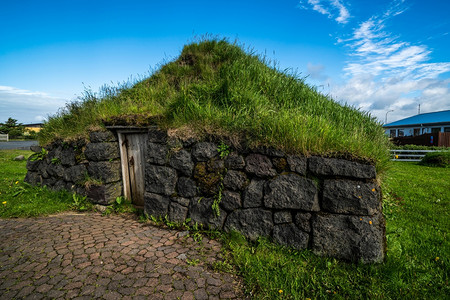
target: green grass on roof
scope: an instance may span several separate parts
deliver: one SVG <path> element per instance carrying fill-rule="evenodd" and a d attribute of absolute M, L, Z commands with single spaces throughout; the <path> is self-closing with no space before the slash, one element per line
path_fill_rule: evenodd
<path fill-rule="evenodd" d="M 350 157 L 375 163 L 379 169 L 383 167 L 388 159 L 388 141 L 380 124 L 370 114 L 346 105 L 341 105 L 329 97 L 321 94 L 306 84 L 302 78 L 288 71 L 281 71 L 274 67 L 264 58 L 251 51 L 245 51 L 235 43 L 230 43 L 224 39 L 208 39 L 185 46 L 177 59 L 162 66 L 149 77 L 133 84 L 127 83 L 114 87 L 104 86 L 98 94 L 88 91 L 77 101 L 68 104 L 55 115 L 50 117 L 41 132 L 40 141 L 44 145 L 57 138 L 68 139 L 85 135 L 89 129 L 103 127 L 105 123 L 113 123 L 119 120 L 144 126 L 148 119 L 166 129 L 187 128 L 200 137 L 207 133 L 219 133 L 230 138 L 246 140 L 252 145 L 274 146 L 292 153 Z"/>

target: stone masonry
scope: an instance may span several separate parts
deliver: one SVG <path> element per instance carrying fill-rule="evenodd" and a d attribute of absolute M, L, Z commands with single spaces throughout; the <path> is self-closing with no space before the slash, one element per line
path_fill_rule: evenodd
<path fill-rule="evenodd" d="M 279 150 L 263 147 L 238 151 L 230 148 L 228 153 L 220 152 L 219 143 L 191 140 L 184 141 L 168 137 L 167 132 L 149 128 L 145 172 L 145 213 L 180 223 L 187 220 L 212 228 L 227 231 L 237 231 L 253 241 L 261 236 L 270 238 L 281 244 L 299 249 L 312 249 L 315 253 L 350 261 L 369 263 L 383 261 L 385 254 L 385 225 L 381 204 L 381 192 L 376 180 L 375 166 L 341 159 L 314 156 L 308 157 L 286 154 Z M 92 132 L 88 145 L 64 147 L 59 144 L 51 145 L 45 158 L 28 162 L 27 181 L 33 184 L 43 184 L 55 189 L 64 188 L 88 195 L 95 203 L 108 204 L 122 194 L 121 172 L 118 145 L 113 134 L 106 132 Z M 86 187 L 82 185 L 84 175 L 102 182 L 97 186 Z"/>
<path fill-rule="evenodd" d="M 122 196 L 122 180 L 119 149 L 116 137 L 110 132 L 90 132 L 90 142 L 79 140 L 69 143 L 57 141 L 45 147 L 34 146 L 30 148 L 35 154 L 31 156 L 27 163 L 27 174 L 24 181 L 34 185 L 42 185 L 54 190 L 58 190 L 65 189 L 86 196 L 94 203 L 104 205 L 111 204 L 118 197 Z"/>

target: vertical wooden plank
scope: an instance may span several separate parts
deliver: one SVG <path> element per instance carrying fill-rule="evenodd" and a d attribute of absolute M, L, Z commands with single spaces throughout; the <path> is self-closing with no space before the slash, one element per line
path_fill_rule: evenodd
<path fill-rule="evenodd" d="M 137 206 L 144 206 L 145 180 L 145 153 L 147 148 L 146 145 L 146 134 L 138 133 L 131 133 L 127 134 L 128 146 L 128 160 L 130 183 L 133 204 Z"/>
<path fill-rule="evenodd" d="M 119 144 L 121 161 L 122 179 L 123 180 L 124 196 L 128 199 L 132 199 L 131 191 L 130 186 L 129 170 L 128 165 L 128 159 L 127 142 L 126 135 L 122 133 L 118 133 Z"/>

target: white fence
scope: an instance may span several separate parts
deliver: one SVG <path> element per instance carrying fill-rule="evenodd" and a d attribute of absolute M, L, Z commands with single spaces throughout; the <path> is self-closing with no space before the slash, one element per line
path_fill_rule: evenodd
<path fill-rule="evenodd" d="M 391 160 L 394 161 L 421 161 L 421 159 L 427 154 L 425 153 L 434 152 L 440 152 L 443 150 L 390 150 L 392 156 Z"/>
<path fill-rule="evenodd" d="M 0 134 L 0 141 L 9 141 L 9 135 L 7 134 Z"/>

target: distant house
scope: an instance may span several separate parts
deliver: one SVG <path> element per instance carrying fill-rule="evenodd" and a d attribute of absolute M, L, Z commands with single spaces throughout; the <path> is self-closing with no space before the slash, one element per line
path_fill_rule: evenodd
<path fill-rule="evenodd" d="M 39 132 L 43 126 L 43 123 L 33 123 L 31 124 L 24 124 L 25 130 L 37 132 Z"/>
<path fill-rule="evenodd" d="M 414 116 L 403 119 L 383 125 L 385 129 L 385 133 L 392 138 L 399 137 L 413 136 L 417 136 L 430 133 L 450 132 L 450 110 L 445 110 L 436 112 L 419 114 Z"/>

